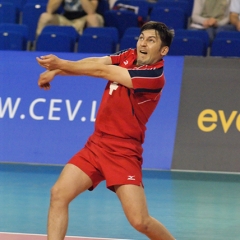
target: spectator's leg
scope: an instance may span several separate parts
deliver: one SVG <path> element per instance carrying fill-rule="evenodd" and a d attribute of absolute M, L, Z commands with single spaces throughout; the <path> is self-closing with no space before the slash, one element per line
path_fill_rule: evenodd
<path fill-rule="evenodd" d="M 98 14 L 89 14 L 91 15 L 87 15 L 86 20 L 88 28 L 89 27 L 103 27 L 104 23 L 104 20 L 102 16 Z"/>
<path fill-rule="evenodd" d="M 57 14 L 50 14 L 46 12 L 45 12 L 41 14 L 39 19 L 36 32 L 36 36 L 38 37 L 41 33 L 44 27 L 48 25 L 59 25 L 59 19 Z"/>
<path fill-rule="evenodd" d="M 215 32 L 214 34 L 215 30 L 213 27 L 210 27 L 206 29 L 207 32 L 209 36 L 210 41 L 210 45 L 211 45 L 213 40 L 214 40 Z"/>
<path fill-rule="evenodd" d="M 81 35 L 86 24 L 86 16 L 79 18 L 72 21 L 72 25 L 80 35 Z"/>

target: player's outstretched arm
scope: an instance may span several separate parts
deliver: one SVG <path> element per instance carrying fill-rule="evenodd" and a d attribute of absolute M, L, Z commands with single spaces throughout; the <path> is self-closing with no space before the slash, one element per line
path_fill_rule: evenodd
<path fill-rule="evenodd" d="M 61 64 L 61 62 L 63 59 L 57 57 L 57 56 L 50 54 L 51 55 L 40 56 L 42 57 L 37 57 L 36 59 L 40 66 L 41 66 L 49 70 L 59 69 L 59 67 Z M 112 62 L 110 57 L 109 56 L 105 56 L 103 57 L 93 57 L 85 58 L 81 60 L 75 61 L 78 62 L 84 62 L 82 61 L 93 62 L 100 63 L 106 65 L 112 65 Z"/>

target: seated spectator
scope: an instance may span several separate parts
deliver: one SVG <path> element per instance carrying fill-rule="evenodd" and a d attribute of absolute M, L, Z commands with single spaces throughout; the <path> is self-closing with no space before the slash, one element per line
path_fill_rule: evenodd
<path fill-rule="evenodd" d="M 229 22 L 229 12 L 230 0 L 194 0 L 193 10 L 192 13 L 191 20 L 190 29 L 203 30 L 207 31 L 209 35 L 210 41 L 211 43 L 218 31 L 223 31 L 225 26 L 227 26 Z"/>
<path fill-rule="evenodd" d="M 82 34 L 83 30 L 86 26 L 89 27 L 102 27 L 104 24 L 104 20 L 102 16 L 96 12 L 98 5 L 98 0 L 48 0 L 46 11 L 40 15 L 36 32 L 36 36 L 39 36 L 41 33 L 43 28 L 47 25 L 71 26 L 72 26 L 80 33 L 78 34 Z M 63 3 L 63 13 L 56 13 L 56 12 Z"/>
<path fill-rule="evenodd" d="M 240 0 L 231 0 L 230 9 L 230 22 L 232 26 L 233 27 L 229 29 L 231 30 L 235 30 L 240 31 Z"/>

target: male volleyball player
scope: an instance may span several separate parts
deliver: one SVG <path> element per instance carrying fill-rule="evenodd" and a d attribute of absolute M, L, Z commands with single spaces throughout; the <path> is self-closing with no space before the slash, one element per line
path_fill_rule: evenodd
<path fill-rule="evenodd" d="M 152 240 L 173 240 L 174 238 L 168 230 L 159 222 L 149 215 L 142 180 L 142 146 L 145 134 L 146 124 L 150 116 L 156 107 L 161 95 L 165 80 L 163 70 L 164 62 L 162 58 L 168 53 L 173 37 L 173 32 L 165 24 L 157 22 L 149 22 L 142 26 L 136 49 L 130 49 L 108 56 L 96 58 L 88 58 L 78 61 L 70 61 L 59 58 L 53 55 L 48 55 L 37 58 L 38 63 L 47 69 L 39 78 L 38 82 L 39 88 L 50 89 L 50 83 L 56 75 L 83 75 L 103 78 L 108 80 L 96 118 L 94 133 L 90 137 L 85 145 L 66 165 L 52 189 L 48 219 L 48 240 L 63 240 L 67 230 L 68 222 L 68 205 L 79 194 L 87 190 L 93 190 L 101 181 L 106 180 L 107 188 L 115 192 L 121 202 L 125 215 L 132 226 Z"/>

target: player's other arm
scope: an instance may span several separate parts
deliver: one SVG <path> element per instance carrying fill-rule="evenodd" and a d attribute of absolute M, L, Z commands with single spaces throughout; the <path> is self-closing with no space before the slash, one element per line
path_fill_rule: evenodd
<path fill-rule="evenodd" d="M 50 70 L 54 70 L 56 73 L 56 75 L 80 75 L 91 76 L 105 79 L 107 80 L 116 82 L 129 88 L 133 88 L 131 78 L 127 69 L 117 66 L 112 65 L 111 58 L 108 56 L 100 58 L 87 58 L 82 60 L 76 61 L 71 61 L 58 58 L 53 55 L 47 55 L 37 59 L 40 65 Z"/>
<path fill-rule="evenodd" d="M 66 60 L 63 60 L 60 65 L 59 68 L 60 69 L 74 75 L 82 75 L 96 77 L 105 79 L 111 81 L 116 82 L 129 88 L 132 88 L 132 81 L 129 73 L 127 69 L 125 68 L 113 65 L 107 65 L 97 62 L 86 61 L 74 62 Z"/>

